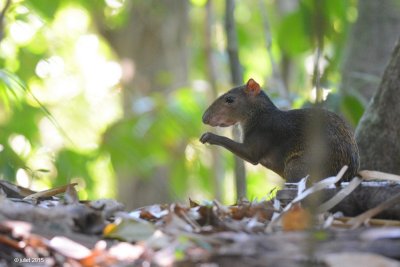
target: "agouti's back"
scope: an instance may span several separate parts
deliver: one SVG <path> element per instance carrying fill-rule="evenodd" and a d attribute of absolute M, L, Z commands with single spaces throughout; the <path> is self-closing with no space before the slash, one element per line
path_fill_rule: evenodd
<path fill-rule="evenodd" d="M 336 175 L 344 165 L 348 165 L 348 169 L 342 180 L 347 180 L 355 176 L 358 171 L 359 165 L 358 149 L 351 129 L 337 114 L 321 109 L 303 109 L 284 111 L 277 108 L 254 80 L 250 79 L 246 85 L 232 89 L 217 99 L 206 111 L 203 116 L 203 122 L 212 126 L 220 126 L 225 127 L 240 123 L 243 130 L 243 143 L 238 143 L 228 138 L 210 133 L 204 133 L 200 140 L 205 143 L 223 146 L 238 156 L 254 164 L 261 164 L 279 174 L 288 182 L 296 182 L 307 175 L 313 174 L 313 179 L 320 179 Z"/>
<path fill-rule="evenodd" d="M 280 120 L 285 122 L 279 127 L 281 132 L 286 132 L 289 128 L 288 140 L 291 140 L 286 144 L 285 160 L 283 176 L 287 181 L 294 182 L 298 181 L 299 177 L 304 177 L 305 173 L 310 174 L 311 168 L 316 168 L 318 173 L 319 179 L 331 176 L 336 175 L 343 166 L 347 165 L 348 169 L 342 179 L 346 181 L 352 178 L 357 174 L 359 167 L 359 158 L 358 149 L 352 132 L 349 126 L 337 114 L 321 109 L 307 108 L 287 111 L 283 111 Z"/>

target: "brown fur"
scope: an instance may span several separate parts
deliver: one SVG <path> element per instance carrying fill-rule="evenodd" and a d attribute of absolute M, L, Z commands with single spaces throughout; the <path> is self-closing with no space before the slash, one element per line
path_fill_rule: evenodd
<path fill-rule="evenodd" d="M 217 99 L 205 112 L 203 116 L 203 122 L 212 126 L 218 126 L 225 127 L 240 123 L 243 130 L 243 143 L 238 143 L 228 138 L 210 133 L 204 133 L 199 141 L 206 143 L 222 146 L 243 159 L 253 164 L 260 164 L 282 176 L 288 182 L 297 182 L 308 174 L 312 174 L 312 179 L 317 180 L 331 176 L 336 175 L 344 165 L 348 165 L 348 169 L 343 179 L 348 180 L 357 174 L 359 166 L 359 160 L 358 149 L 354 139 L 353 134 L 349 127 L 338 115 L 325 110 L 312 108 L 283 111 L 277 108 L 263 91 L 257 90 L 257 85 L 249 80 L 248 84 L 232 89 Z"/>

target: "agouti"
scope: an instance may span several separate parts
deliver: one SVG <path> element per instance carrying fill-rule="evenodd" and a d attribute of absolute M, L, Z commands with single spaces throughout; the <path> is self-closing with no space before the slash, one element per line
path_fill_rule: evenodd
<path fill-rule="evenodd" d="M 200 139 L 201 142 L 224 147 L 239 157 L 255 165 L 259 163 L 283 177 L 288 182 L 297 182 L 312 172 L 312 168 L 318 167 L 318 172 L 314 172 L 313 181 L 336 175 L 345 164 L 349 167 L 341 181 L 347 181 L 357 174 L 359 167 L 359 158 L 358 149 L 352 131 L 342 118 L 334 113 L 318 108 L 308 108 L 285 111 L 278 109 L 261 89 L 258 83 L 251 79 L 245 85 L 234 88 L 221 96 L 206 110 L 203 116 L 203 123 L 213 126 L 227 127 L 239 123 L 242 129 L 242 144 L 225 137 L 208 132 L 203 134 Z"/>

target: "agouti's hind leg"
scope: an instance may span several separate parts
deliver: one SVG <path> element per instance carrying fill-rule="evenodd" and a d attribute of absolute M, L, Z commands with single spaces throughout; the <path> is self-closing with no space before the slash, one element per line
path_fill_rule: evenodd
<path fill-rule="evenodd" d="M 300 181 L 300 180 L 308 175 L 307 170 L 307 164 L 303 158 L 299 156 L 300 157 L 294 157 L 285 162 L 284 176 L 283 178 L 289 183 L 295 183 Z"/>

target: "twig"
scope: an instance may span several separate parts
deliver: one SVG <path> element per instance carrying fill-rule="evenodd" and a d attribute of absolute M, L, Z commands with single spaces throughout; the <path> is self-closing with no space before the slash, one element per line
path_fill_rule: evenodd
<path fill-rule="evenodd" d="M 369 210 L 355 217 L 348 222 L 351 226 L 352 224 L 352 229 L 356 229 L 357 228 L 371 218 L 383 211 L 394 205 L 398 204 L 400 200 L 400 192 L 392 197 L 388 200 Z"/>
<path fill-rule="evenodd" d="M 396 220 L 380 219 L 370 218 L 372 219 L 369 219 L 368 223 L 370 226 L 389 227 L 400 227 L 400 221 Z M 355 219 L 353 217 L 349 217 L 343 216 L 345 217 L 335 218 L 334 221 L 332 225 L 341 227 L 345 228 L 349 228 L 349 226 L 348 222 L 353 219 Z"/>
<path fill-rule="evenodd" d="M 366 180 L 376 180 L 374 179 L 381 180 L 388 180 L 398 182 L 400 182 L 400 176 L 398 175 L 386 173 L 378 171 L 363 170 L 358 173 Z"/>
<path fill-rule="evenodd" d="M 41 197 L 43 198 L 46 197 L 51 197 L 61 193 L 63 193 L 71 186 L 75 186 L 78 184 L 76 183 L 71 183 L 66 185 L 65 185 L 50 189 L 42 191 L 29 195 L 28 196 L 24 198 L 24 200 L 37 199 Z"/>
<path fill-rule="evenodd" d="M 363 180 L 357 177 L 356 177 L 352 179 L 352 181 L 346 187 L 341 190 L 333 197 L 319 206 L 316 211 L 318 213 L 322 213 L 329 210 L 330 209 L 335 206 L 346 197 L 360 185 Z"/>

